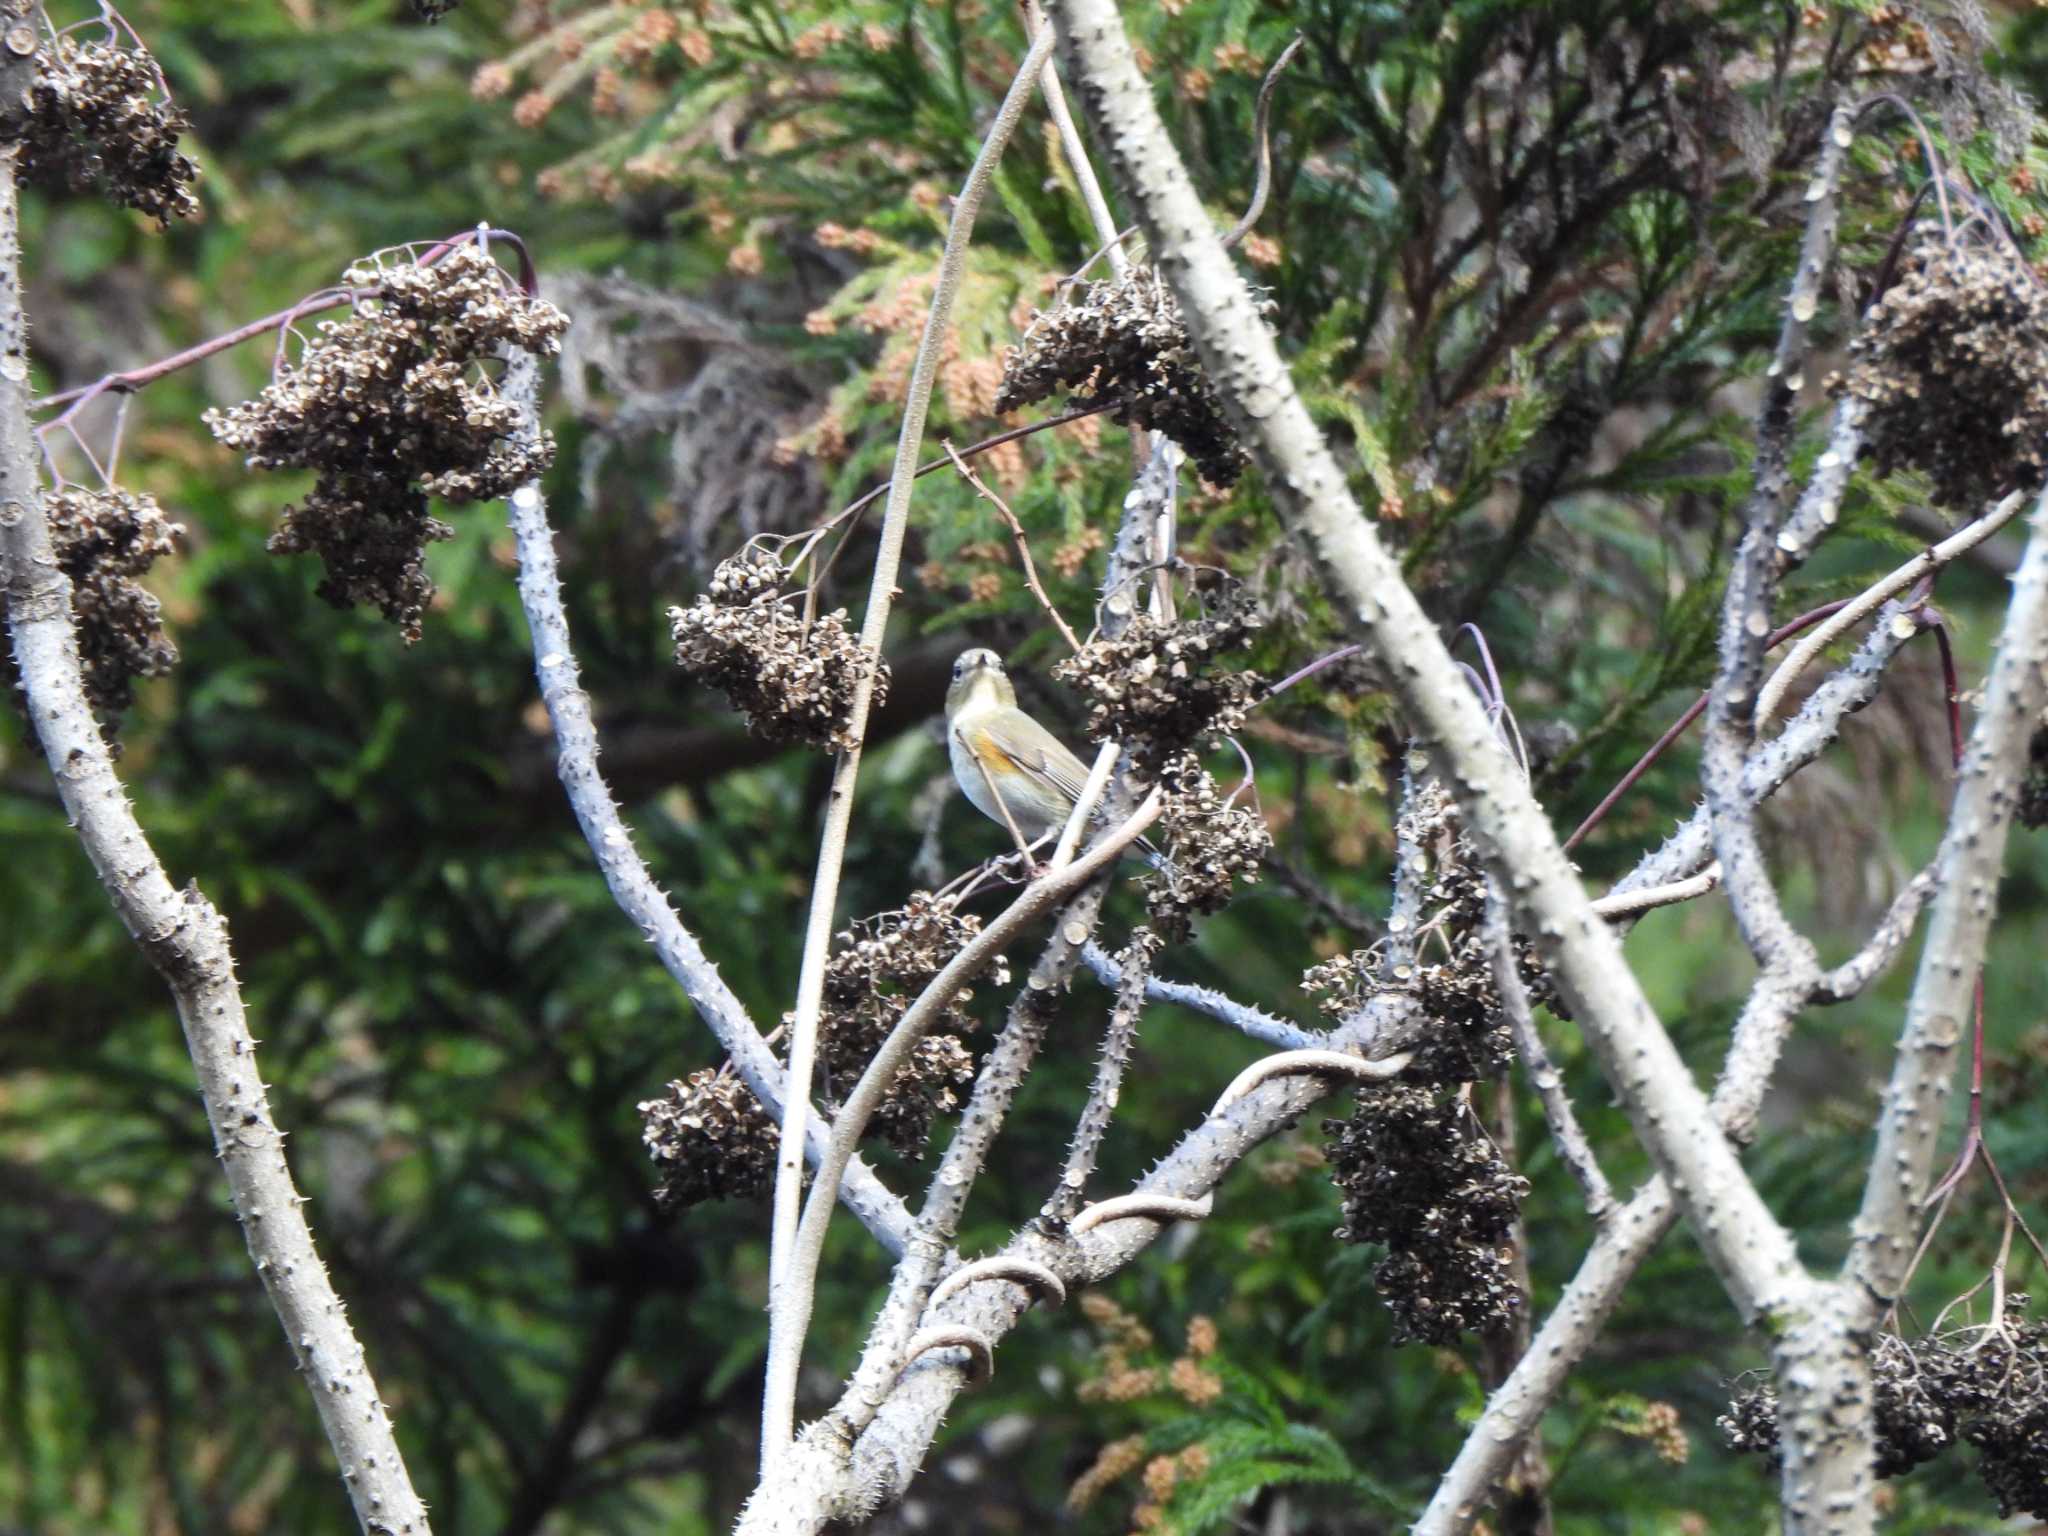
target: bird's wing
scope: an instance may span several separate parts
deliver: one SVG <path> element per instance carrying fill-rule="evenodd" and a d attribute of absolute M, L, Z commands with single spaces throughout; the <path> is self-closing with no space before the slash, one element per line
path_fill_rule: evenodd
<path fill-rule="evenodd" d="M 1078 800 L 1090 772 L 1067 747 L 1036 721 L 1018 711 L 1013 711 L 1005 720 L 1000 744 L 1019 769 L 1036 777 L 1059 792 L 1070 804 Z"/>

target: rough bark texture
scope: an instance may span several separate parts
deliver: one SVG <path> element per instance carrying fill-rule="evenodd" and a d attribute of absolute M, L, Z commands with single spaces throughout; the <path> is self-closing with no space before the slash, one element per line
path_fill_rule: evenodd
<path fill-rule="evenodd" d="M 44 512 L 29 412 L 29 363 L 22 307 L 15 151 L 0 151 L 0 582 L 16 664 L 34 726 L 70 820 L 123 924 L 172 991 L 231 1198 L 253 1260 L 340 1464 L 344 1483 L 364 1532 L 427 1536 L 426 1508 L 415 1491 L 365 1356 L 314 1245 L 256 1062 L 222 914 L 193 886 L 174 888 L 128 803 L 85 691 L 70 602 L 70 583 L 56 565 Z"/>

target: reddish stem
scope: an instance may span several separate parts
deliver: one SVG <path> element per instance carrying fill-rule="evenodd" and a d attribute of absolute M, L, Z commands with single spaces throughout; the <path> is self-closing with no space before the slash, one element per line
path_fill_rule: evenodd
<path fill-rule="evenodd" d="M 1708 695 L 1703 692 L 1697 701 L 1660 737 L 1564 842 L 1562 850 L 1568 853 L 1577 847 L 1599 824 L 1620 800 L 1704 711 L 1708 702 Z M 1767 639 L 1765 650 L 1769 650 L 1827 618 L 1848 604 L 1846 599 L 1822 605 L 1798 616 L 1777 630 Z"/>
<path fill-rule="evenodd" d="M 312 304 L 302 300 L 287 308 L 242 325 L 154 363 L 106 375 L 89 384 L 52 394 L 34 402 L 35 410 L 69 406 L 61 415 L 44 424 L 41 431 L 68 424 L 88 403 L 108 393 L 131 394 L 164 377 L 298 319 L 376 295 L 376 289 L 356 290 L 341 288 Z M 486 246 L 493 239 L 509 241 L 519 255 L 521 288 L 530 296 L 537 291 L 537 275 L 526 243 L 512 232 L 481 227 L 437 242 L 416 260 L 419 266 L 432 266 L 460 246 L 477 240 Z"/>

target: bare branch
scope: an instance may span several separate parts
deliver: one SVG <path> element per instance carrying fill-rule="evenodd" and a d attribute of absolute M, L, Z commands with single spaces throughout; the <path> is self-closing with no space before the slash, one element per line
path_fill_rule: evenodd
<path fill-rule="evenodd" d="M 1042 1209 L 1042 1218 L 1057 1223 L 1069 1221 L 1078 1209 L 1117 1105 L 1144 1004 L 1146 984 L 1161 941 L 1147 929 L 1138 929 L 1123 954 L 1123 972 L 1109 1016 L 1097 1070 L 1077 1121 L 1069 1154 L 1060 1179 Z"/>
<path fill-rule="evenodd" d="M 1178 1221 L 1197 1221 L 1206 1219 L 1213 1211 L 1213 1195 L 1205 1194 L 1198 1198 L 1179 1197 L 1146 1191 L 1139 1191 L 1097 1202 L 1080 1211 L 1067 1226 L 1071 1235 L 1079 1236 L 1107 1223 L 1126 1220 L 1144 1220 L 1163 1225 Z"/>
<path fill-rule="evenodd" d="M 31 720 L 71 822 L 122 923 L 169 987 L 182 1024 L 228 1190 L 254 1264 L 336 1456 L 349 1498 L 364 1532 L 426 1536 L 430 1528 L 424 1504 L 414 1490 L 381 1394 L 317 1250 L 284 1153 L 284 1135 L 274 1122 L 236 979 L 225 917 L 193 886 L 176 890 L 126 799 L 85 691 L 67 580 L 52 553 L 29 418 L 27 330 L 21 306 L 16 150 L 0 151 L 0 487 L 0 595 Z"/>
<path fill-rule="evenodd" d="M 1054 1272 L 1042 1264 L 1016 1257 L 998 1257 L 963 1265 L 945 1278 L 932 1292 L 927 1305 L 935 1309 L 952 1295 L 972 1284 L 1001 1281 L 1020 1285 L 1055 1306 L 1064 1305 L 1067 1293 L 1065 1285 Z"/>
<path fill-rule="evenodd" d="M 1545 956 L 1646 1147 L 1673 1182 L 1709 1258 L 1744 1312 L 1753 1316 L 1796 1303 L 1807 1284 L 1790 1236 L 1773 1217 L 1715 1126 L 1707 1105 L 1621 956 L 1618 940 L 1594 914 L 1545 817 L 1431 624 L 1363 515 L 1298 394 L 1249 289 L 1218 242 L 1135 61 L 1112 0 L 1061 0 L 1054 10 L 1072 75 L 1155 251 L 1172 253 L 1164 268 L 1207 373 L 1259 463 L 1285 522 L 1305 538 L 1338 604 L 1385 664 L 1387 675 L 1457 799 L 1469 831 L 1496 873 L 1511 874 L 1518 913 L 1546 946 Z"/>
<path fill-rule="evenodd" d="M 1855 956 L 1823 974 L 1811 1000 L 1822 1004 L 1844 1001 L 1859 995 L 1894 959 L 1917 924 L 1920 913 L 1938 887 L 1939 859 L 1915 875 L 1894 899 L 1871 936 Z"/>
<path fill-rule="evenodd" d="M 994 507 L 1008 528 L 1018 551 L 1026 586 L 1073 651 L 1081 649 L 1081 642 L 1044 589 L 1037 574 L 1025 531 L 1015 514 L 1003 499 L 990 489 L 976 472 L 960 458 L 949 439 L 941 445 L 958 472 L 979 496 Z"/>
<path fill-rule="evenodd" d="M 961 1348 L 968 1352 L 967 1380 L 971 1383 L 985 1382 L 992 1376 L 994 1368 L 993 1347 L 988 1338 L 978 1330 L 962 1325 L 937 1325 L 921 1331 L 912 1338 L 906 1350 L 903 1368 L 907 1370 L 924 1354 L 936 1349 Z"/>
<path fill-rule="evenodd" d="M 1117 225 L 1105 198 L 1086 145 L 1070 109 L 1057 70 L 1056 61 L 1049 57 L 1041 74 L 1041 86 L 1047 110 L 1059 135 L 1062 151 L 1074 176 L 1091 224 L 1114 273 L 1120 277 L 1129 269 L 1129 257 L 1122 247 Z M 1047 26 L 1038 0 L 1022 0 L 1021 8 L 1028 34 L 1035 40 Z"/>
<path fill-rule="evenodd" d="M 1984 515 L 1886 575 L 1805 636 L 1770 677 L 1759 697 L 1755 715 L 1760 726 L 1770 718 L 1780 700 L 1799 675 L 1824 649 L 1882 605 L 1991 537 L 2026 506 L 2025 496 L 2016 492 L 2001 501 Z"/>
<path fill-rule="evenodd" d="M 616 903 L 644 936 L 732 1060 L 743 1080 L 772 1115 L 782 1107 L 788 1081 L 750 1017 L 647 871 L 597 765 L 598 743 L 588 695 L 582 690 L 561 596 L 559 573 L 544 498 L 537 484 L 517 490 L 507 503 L 520 566 L 518 589 L 532 638 L 538 682 L 558 748 L 557 771 L 581 829 Z M 844 1185 L 846 1205 L 890 1251 L 901 1253 L 911 1227 L 909 1212 L 863 1163 L 851 1168 Z M 530 357 L 513 359 L 502 387 L 507 395 L 529 404 L 528 431 L 538 422 L 532 413 L 539 372 Z M 814 1163 L 823 1157 L 826 1137 L 821 1126 L 810 1129 L 807 1152 Z"/>
<path fill-rule="evenodd" d="M 1713 863 L 1696 875 L 1660 886 L 1628 891 L 1617 891 L 1593 900 L 1589 906 L 1597 915 L 1610 920 L 1636 916 L 1659 907 L 1693 900 L 1714 890 L 1720 882 L 1720 866 Z"/>
<path fill-rule="evenodd" d="M 846 1097 L 833 1123 L 830 1142 L 804 1207 L 791 1260 L 787 1327 L 770 1342 L 771 1383 L 784 1382 L 793 1421 L 796 1358 L 809 1322 L 816 1277 L 839 1181 L 870 1118 L 916 1045 L 958 991 L 1029 924 L 1105 871 L 1158 815 L 1160 803 L 1155 791 L 1128 820 L 1101 837 L 1085 854 L 1061 870 L 1049 872 L 1023 890 L 1012 904 L 954 956 L 903 1014 Z M 764 1474 L 763 1488 L 776 1482 Z"/>
<path fill-rule="evenodd" d="M 971 233 L 993 172 L 1052 50 L 1049 31 L 1029 49 L 955 201 L 926 321 L 912 368 L 860 640 L 870 660 L 856 684 L 845 734 L 853 744 L 835 763 L 811 897 L 792 1028 L 788 1071 L 794 1090 L 786 1096 L 776 1171 L 771 1239 L 770 1346 L 763 1408 L 762 1459 L 763 1472 L 772 1469 L 792 1439 L 797 1366 L 811 1307 L 810 1289 L 816 1268 L 798 1268 L 799 1212 L 811 1080 L 815 1067 L 825 972 L 867 718 L 907 530 L 909 507 L 932 389 L 966 260 Z M 837 1186 L 839 1170 L 828 1161 L 820 1170 L 820 1186 Z"/>
<path fill-rule="evenodd" d="M 1253 1038 L 1283 1050 L 1315 1049 L 1327 1045 L 1327 1033 L 1309 1030 L 1232 998 L 1216 990 L 1192 984 L 1171 981 L 1148 975 L 1145 986 L 1147 1000 L 1170 1003 L 1212 1017 Z M 1113 987 L 1120 985 L 1122 970 L 1117 961 L 1093 941 L 1084 948 L 1081 958 L 1104 984 Z"/>
<path fill-rule="evenodd" d="M 1535 1020 L 1532 1004 L 1521 974 L 1503 904 L 1495 893 L 1489 893 L 1487 924 L 1494 973 L 1524 1071 L 1541 1104 L 1551 1137 L 1559 1157 L 1581 1187 L 1589 1216 L 1603 1224 L 1614 1211 L 1616 1200 L 1575 1112 L 1561 1074 L 1550 1057 Z"/>
<path fill-rule="evenodd" d="M 1286 1052 L 1265 1058 L 1245 1068 L 1224 1090 L 1210 1111 L 1211 1116 L 1223 1116 L 1261 1084 L 1278 1077 L 1306 1075 L 1328 1078 L 1342 1082 L 1375 1083 L 1391 1079 L 1407 1066 L 1411 1058 L 1408 1052 L 1373 1060 L 1341 1050 L 1309 1049 Z"/>
<path fill-rule="evenodd" d="M 1742 794 L 1752 805 L 1780 789 L 1797 771 L 1813 762 L 1837 740 L 1846 720 L 1876 697 L 1885 670 L 1916 629 L 1897 622 L 1910 614 L 1903 604 L 1888 604 L 1856 653 L 1809 696 L 1786 729 L 1754 748 L 1742 773 Z M 1706 808 L 1700 807 L 1664 844 L 1647 856 L 1602 899 L 1610 899 L 1637 890 L 1670 883 L 1698 872 L 1712 857 L 1712 832 Z"/>
<path fill-rule="evenodd" d="M 1970 745 L 1960 770 L 1946 834 L 1936 861 L 1939 885 L 1878 1130 L 1877 1142 L 1844 1276 L 1870 1297 L 1888 1300 L 1900 1286 L 1910 1260 L 1918 1207 L 1928 1181 L 1952 1065 L 1997 906 L 1997 887 L 2027 748 L 2048 697 L 2048 491 L 2032 511 L 2030 537 Z"/>

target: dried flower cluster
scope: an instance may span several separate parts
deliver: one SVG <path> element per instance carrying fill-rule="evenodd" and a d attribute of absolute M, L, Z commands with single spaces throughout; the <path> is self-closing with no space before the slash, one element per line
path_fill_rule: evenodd
<path fill-rule="evenodd" d="M 1881 1335 L 1872 1351 L 1878 1476 L 1893 1477 L 1931 1460 L 1963 1439 L 1978 1448 L 1978 1474 L 2005 1517 L 2022 1514 L 2048 1519 L 2048 1325 L 2007 1320 L 2003 1325 L 1963 1329 L 1909 1341 L 1890 1334 Z M 1777 1393 L 1769 1377 L 1751 1374 L 1718 1424 L 1732 1449 L 1767 1456 L 1775 1465 L 1780 1455 Z M 2009 1312 L 2024 1308 L 2027 1297 L 2016 1293 L 2005 1298 Z"/>
<path fill-rule="evenodd" d="M 1199 618 L 1161 622 L 1148 614 L 1135 615 L 1119 639 L 1095 638 L 1054 668 L 1054 676 L 1079 690 L 1091 703 L 1087 729 L 1093 739 L 1121 741 L 1140 775 L 1156 779 L 1167 762 L 1192 747 L 1212 745 L 1240 727 L 1263 687 L 1260 675 L 1249 670 L 1221 671 L 1212 665 L 1220 652 L 1239 649 L 1264 620 L 1237 582 L 1226 578 L 1222 589 Z"/>
<path fill-rule="evenodd" d="M 979 918 L 957 914 L 951 900 L 919 892 L 900 910 L 858 920 L 840 934 L 825 974 L 819 1049 L 830 1107 L 850 1088 L 913 1001 L 980 928 Z M 666 1205 L 689 1206 L 707 1199 L 758 1196 L 771 1189 L 779 1126 L 728 1064 L 669 1084 L 663 1097 L 639 1103 L 644 1144 L 665 1175 L 658 1194 Z M 975 1022 L 965 1008 L 973 993 L 964 988 L 945 1004 L 936 1027 L 924 1039 L 882 1100 L 867 1130 L 909 1157 L 922 1153 L 934 1117 L 955 1107 L 955 1090 L 971 1078 L 975 1060 L 960 1038 Z M 1009 977 L 1000 956 L 983 972 L 1001 986 Z"/>
<path fill-rule="evenodd" d="M 639 1103 L 645 1147 L 665 1175 L 656 1196 L 665 1206 L 686 1207 L 714 1198 L 749 1198 L 766 1194 L 772 1186 L 779 1127 L 728 1064 L 721 1069 L 700 1069 L 684 1081 L 670 1081 L 663 1097 Z"/>
<path fill-rule="evenodd" d="M 165 222 L 200 212 L 191 187 L 199 172 L 196 163 L 177 148 L 190 120 L 171 102 L 158 61 L 141 47 L 120 47 L 106 41 L 80 42 L 62 35 L 44 41 L 20 145 L 19 170 L 37 185 L 93 192 Z"/>
<path fill-rule="evenodd" d="M 1483 933 L 1485 889 L 1472 846 L 1460 828 L 1453 802 L 1439 783 L 1430 780 L 1406 795 L 1396 834 L 1410 864 L 1405 877 L 1421 885 L 1422 919 L 1403 951 L 1414 958 L 1393 958 L 1384 944 L 1342 955 L 1307 970 L 1302 983 L 1326 1014 L 1340 1021 L 1356 1015 L 1372 998 L 1388 991 L 1414 996 L 1422 1022 L 1417 1034 L 1398 1043 L 1414 1055 L 1404 1075 L 1410 1081 L 1453 1085 L 1489 1078 L 1501 1072 L 1512 1058 L 1513 1045 Z"/>
<path fill-rule="evenodd" d="M 1165 939 L 1176 943 L 1189 936 L 1194 916 L 1219 911 L 1231 898 L 1236 880 L 1256 883 L 1261 862 L 1272 847 L 1271 831 L 1255 806 L 1229 802 L 1192 752 L 1171 758 L 1160 771 L 1158 781 L 1163 797 L 1161 825 L 1164 850 L 1156 873 L 1141 881 L 1150 920 Z"/>
<path fill-rule="evenodd" d="M 1166 283 L 1149 267 L 1134 264 L 1120 280 L 1077 284 L 1065 303 L 1037 315 L 1020 343 L 1008 353 L 995 409 L 1001 414 L 1043 400 L 1062 390 L 1072 391 L 1076 406 L 1119 401 L 1112 414 L 1117 421 L 1163 432 L 1190 454 L 1203 477 L 1219 487 L 1234 484 L 1247 460 L 1190 343 L 1178 305 Z"/>
<path fill-rule="evenodd" d="M 1325 1122 L 1333 1181 L 1344 1196 L 1345 1223 L 1337 1235 L 1349 1242 L 1384 1242 L 1390 1250 L 1374 1271 L 1375 1284 L 1397 1320 L 1396 1338 L 1448 1345 L 1465 1331 L 1489 1332 L 1507 1324 L 1524 1302 L 1500 1248 L 1530 1187 L 1514 1173 L 1459 1096 L 1416 1086 L 1393 1085 L 1360 1092 L 1352 1118 Z"/>
<path fill-rule="evenodd" d="M 786 572 L 777 559 L 754 545 L 718 565 L 704 594 L 690 607 L 669 609 L 676 663 L 691 675 L 723 692 L 756 734 L 771 742 L 801 742 L 827 749 L 850 748 L 849 724 L 856 684 L 870 656 L 849 627 L 844 609 L 805 621 L 782 590 Z M 878 706 L 886 696 L 890 674 L 887 663 L 873 657 L 876 672 L 872 702 Z"/>
<path fill-rule="evenodd" d="M 166 519 L 155 497 L 114 488 L 96 491 L 72 488 L 52 493 L 44 501 L 56 563 L 72 583 L 72 604 L 88 700 L 102 716 L 116 715 L 132 702 L 134 679 L 166 674 L 177 660 L 177 649 L 163 631 L 160 603 L 136 580 L 159 558 L 172 552 L 184 528 Z M 12 653 L 0 646 L 0 674 L 13 681 Z M 16 684 L 14 696 L 26 715 L 25 699 Z"/>
<path fill-rule="evenodd" d="M 492 499 L 536 478 L 552 460 L 555 441 L 546 431 L 515 439 L 523 410 L 498 394 L 484 365 L 508 348 L 552 356 L 569 321 L 559 308 L 521 293 L 487 254 L 472 244 L 457 247 L 432 266 L 409 262 L 383 273 L 360 265 L 345 278 L 361 295 L 348 318 L 321 322 L 315 340 L 255 399 L 205 417 L 219 441 L 246 452 L 251 468 L 316 470 L 320 478 L 300 504 L 288 508 L 268 547 L 275 553 L 317 552 L 326 566 L 318 594 L 334 605 L 373 604 L 413 642 L 434 588 L 424 569 L 424 546 L 452 532 L 427 512 L 430 495 L 458 504 Z"/>
<path fill-rule="evenodd" d="M 1971 516 L 2008 491 L 2037 489 L 2048 476 L 2048 297 L 2023 258 L 2001 240 L 1967 247 L 1932 232 L 1923 234 L 1902 261 L 1897 280 L 1871 308 L 1853 343 L 1848 373 L 1829 377 L 1829 392 L 1859 399 L 1866 406 L 1865 449 L 1880 475 L 1915 468 L 1930 477 L 1936 502 Z"/>
<path fill-rule="evenodd" d="M 826 966 L 820 1034 L 820 1058 L 825 1068 L 828 1103 L 848 1091 L 920 993 L 980 930 L 980 918 L 958 913 L 952 900 L 919 891 L 900 910 L 858 920 L 838 936 L 836 949 Z M 867 1129 L 907 1157 L 921 1154 L 936 1116 L 956 1106 L 955 1090 L 972 1078 L 975 1059 L 960 1037 L 976 1025 L 967 1008 L 973 993 L 964 987 L 945 1002 L 935 1027 L 927 1032 L 882 1099 Z M 1007 965 L 999 956 L 971 981 L 988 975 L 997 987 L 1008 983 Z"/>

